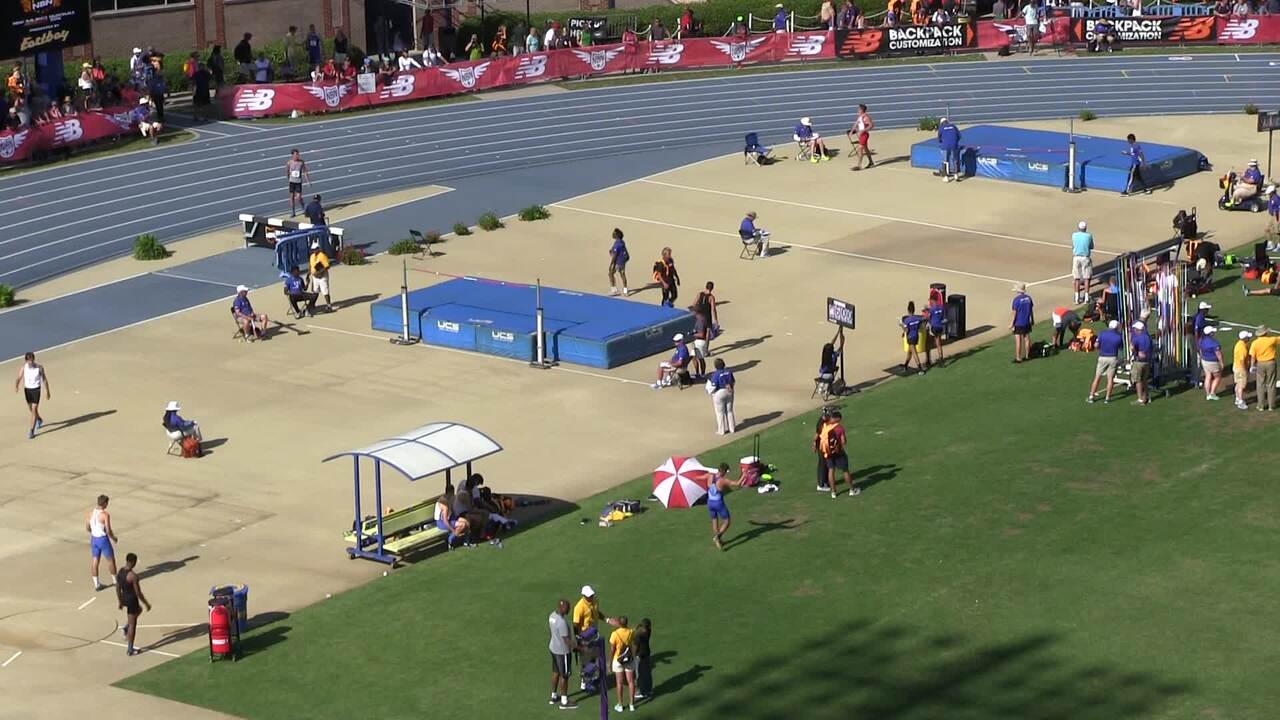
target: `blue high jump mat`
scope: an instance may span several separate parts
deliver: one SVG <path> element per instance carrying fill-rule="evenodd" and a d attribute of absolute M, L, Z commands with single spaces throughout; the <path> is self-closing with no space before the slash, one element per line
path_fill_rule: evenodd
<path fill-rule="evenodd" d="M 633 302 L 623 299 L 543 286 L 544 329 L 547 357 L 553 360 L 599 368 L 612 368 L 671 348 L 674 333 L 692 333 L 693 317 L 689 311 Z M 529 361 L 536 360 L 536 292 L 534 287 L 461 277 L 408 293 L 409 333 L 425 343 Z M 371 307 L 372 329 L 399 334 L 401 330 L 401 299 L 398 295 L 375 302 Z"/>
<path fill-rule="evenodd" d="M 1066 187 L 1067 179 L 1069 134 L 1065 133 L 1015 128 L 995 125 L 961 127 L 962 167 L 965 175 L 991 178 L 1056 187 Z M 1120 192 L 1125 191 L 1129 169 L 1128 143 L 1123 139 L 1097 137 L 1075 134 L 1077 185 L 1082 188 Z M 1151 186 L 1167 183 L 1195 173 L 1207 165 L 1207 159 L 1196 149 L 1143 142 L 1139 139 L 1146 162 L 1142 178 Z M 941 167 L 941 148 L 935 137 L 911 145 L 911 166 L 936 170 Z"/>

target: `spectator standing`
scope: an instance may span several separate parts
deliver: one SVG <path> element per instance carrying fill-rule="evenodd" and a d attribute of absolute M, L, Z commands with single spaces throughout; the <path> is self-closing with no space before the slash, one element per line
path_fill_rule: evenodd
<path fill-rule="evenodd" d="M 112 528 L 110 515 L 107 510 L 109 498 L 106 494 L 98 495 L 95 507 L 90 510 L 86 517 L 85 528 L 91 539 L 91 578 L 95 591 L 100 591 L 103 587 L 99 577 L 99 567 L 100 559 L 105 558 L 113 580 L 117 573 L 113 544 L 119 541 Z"/>
<path fill-rule="evenodd" d="M 151 70 L 147 78 L 147 91 L 151 99 L 156 121 L 162 124 L 165 122 L 165 99 L 167 88 L 164 78 L 159 57 L 152 57 Z"/>
<path fill-rule="evenodd" d="M 650 32 L 649 41 L 659 41 L 669 39 L 669 33 L 660 19 L 655 17 L 652 21 L 649 28 Z"/>
<path fill-rule="evenodd" d="M 549 648 L 552 665 L 552 675 L 549 705 L 558 705 L 564 709 L 573 709 L 577 706 L 569 700 L 568 683 L 571 672 L 571 655 L 574 643 L 565 617 L 569 610 L 569 602 L 565 599 L 560 599 L 548 619 L 550 635 Z"/>
<path fill-rule="evenodd" d="M 483 45 L 480 41 L 477 34 L 472 34 L 470 39 L 466 45 L 464 51 L 470 61 L 477 61 L 482 59 L 483 55 Z"/>
<path fill-rule="evenodd" d="M 1078 304 L 1086 302 L 1088 298 L 1088 290 L 1092 275 L 1092 265 L 1091 254 L 1094 248 L 1094 240 L 1092 235 L 1088 230 L 1087 221 L 1081 220 L 1078 224 L 1078 229 L 1071 235 L 1072 251 L 1072 276 L 1075 295 L 1074 302 Z"/>
<path fill-rule="evenodd" d="M 252 37 L 252 33 L 245 33 L 240 42 L 233 48 L 233 58 L 238 64 L 238 82 L 245 82 L 255 77 L 254 66 L 254 55 L 250 42 Z"/>
<path fill-rule="evenodd" d="M 773 20 L 773 29 L 775 33 L 786 33 L 788 26 L 788 15 L 782 3 L 775 4 L 775 14 Z"/>
<path fill-rule="evenodd" d="M 642 618 L 634 630 L 633 639 L 637 663 L 636 678 L 636 690 L 635 699 L 639 700 L 653 695 L 652 675 L 651 642 L 652 635 L 651 622 L 650 618 Z"/>
<path fill-rule="evenodd" d="M 1034 55 L 1036 43 L 1039 32 L 1039 8 L 1037 4 L 1038 0 L 1025 0 L 1022 14 L 1029 55 Z"/>
<path fill-rule="evenodd" d="M 420 21 L 419 30 L 419 48 L 425 52 L 426 49 L 436 47 L 435 36 L 435 20 L 434 13 L 428 10 L 424 12 Z"/>
<path fill-rule="evenodd" d="M 1233 361 L 1232 365 L 1234 385 L 1235 406 L 1241 410 L 1247 410 L 1248 406 L 1245 398 L 1247 390 L 1250 366 L 1249 341 L 1254 335 L 1245 329 L 1238 333 L 1238 340 L 1233 349 Z"/>
<path fill-rule="evenodd" d="M 822 446 L 823 430 L 831 420 L 831 409 L 824 406 L 821 410 L 820 415 L 816 422 L 812 444 L 812 449 L 817 459 L 816 472 L 816 491 L 821 492 L 829 491 L 827 460 Z"/>
<path fill-rule="evenodd" d="M 1123 152 L 1129 159 L 1129 171 L 1125 189 L 1121 194 L 1125 196 L 1136 193 L 1140 188 L 1149 195 L 1150 191 L 1146 186 L 1146 182 L 1142 173 L 1142 167 L 1145 163 L 1145 156 L 1142 146 L 1138 143 L 1134 134 L 1130 133 L 1126 136 L 1127 146 Z"/>
<path fill-rule="evenodd" d="M 1030 336 L 1034 320 L 1034 304 L 1031 296 L 1026 293 L 1026 283 L 1015 283 L 1013 289 L 1015 296 L 1012 302 L 1011 327 L 1015 342 L 1015 354 L 1014 363 L 1020 363 L 1029 359 L 1030 341 Z"/>
<path fill-rule="evenodd" d="M 873 154 L 869 147 L 869 133 L 874 127 L 874 122 L 868 112 L 866 104 L 859 104 L 857 117 L 849 134 L 851 139 L 856 133 L 857 143 L 855 150 L 858 165 L 853 169 L 861 171 L 864 158 L 868 168 L 874 167 Z"/>
<path fill-rule="evenodd" d="M 1003 20 L 1008 18 L 1008 9 L 1004 0 L 995 0 L 992 9 L 992 16 L 993 20 Z"/>
<path fill-rule="evenodd" d="M 1205 379 L 1204 383 L 1206 395 L 1206 400 L 1218 400 L 1217 390 L 1221 380 L 1222 367 L 1224 363 L 1221 347 L 1215 336 L 1217 331 L 1216 326 L 1205 326 L 1204 334 L 1197 343 Z"/>
<path fill-rule="evenodd" d="M 633 632 L 628 626 L 628 618 L 624 615 L 617 618 L 618 626 L 611 634 L 609 640 L 611 668 L 616 678 L 616 696 L 615 712 L 624 712 L 623 699 L 627 698 L 627 709 L 634 712 L 635 689 L 635 658 L 632 644 Z"/>
<path fill-rule="evenodd" d="M 271 62 L 266 56 L 264 52 L 259 52 L 258 57 L 254 64 L 254 79 L 257 84 L 264 84 L 272 81 L 272 67 Z"/>
<path fill-rule="evenodd" d="M 51 395 L 50 385 L 44 366 L 35 361 L 35 354 L 27 351 L 24 356 L 24 361 L 15 381 L 15 392 L 22 387 L 25 402 L 28 407 L 31 419 L 28 436 L 31 440 L 44 423 L 39 411 L 40 396 L 42 390 L 46 400 L 50 399 Z"/>
<path fill-rule="evenodd" d="M 296 75 L 303 59 L 302 44 L 298 34 L 298 27 L 290 25 L 282 40 L 284 59 L 283 75 L 292 76 Z"/>
<path fill-rule="evenodd" d="M 214 89 L 219 92 L 225 83 L 225 62 L 220 45 L 214 45 L 206 62 L 207 67 L 212 79 Z"/>
<path fill-rule="evenodd" d="M 1252 364 L 1256 369 L 1255 375 L 1257 402 L 1257 409 L 1261 412 L 1265 408 L 1274 412 L 1276 403 L 1277 359 L 1277 346 L 1280 342 L 1280 337 L 1272 336 L 1268 327 L 1264 325 L 1257 328 L 1254 338 L 1250 345 L 1249 353 Z"/>
<path fill-rule="evenodd" d="M 559 23 L 555 21 L 551 21 L 546 30 L 544 36 L 543 48 L 546 50 L 551 50 L 559 48 Z"/>
<path fill-rule="evenodd" d="M 1098 384 L 1105 375 L 1107 382 L 1104 403 L 1110 403 L 1114 385 L 1114 380 L 1118 365 L 1119 352 L 1123 344 L 1123 336 L 1119 333 L 1120 324 L 1118 320 L 1113 320 L 1108 323 L 1108 328 L 1098 335 L 1098 359 L 1096 363 L 1095 374 L 1091 384 L 1087 402 L 1094 403 L 1096 398 Z"/>
<path fill-rule="evenodd" d="M 536 28 L 531 27 L 525 40 L 525 46 L 526 52 L 530 53 L 541 52 L 541 39 L 540 34 Z"/>
<path fill-rule="evenodd" d="M 1152 356 L 1153 344 L 1150 336 L 1143 321 L 1135 321 L 1132 326 L 1131 340 L 1132 358 L 1130 375 L 1137 397 L 1134 404 L 1145 405 L 1150 403 L 1149 389 L 1151 370 L 1150 365 Z"/>
<path fill-rule="evenodd" d="M 126 622 L 122 630 L 127 642 L 126 653 L 128 657 L 136 654 L 135 646 L 136 634 L 138 620 L 142 612 L 142 608 L 139 604 L 144 605 L 149 612 L 152 608 L 141 588 L 140 579 L 134 570 L 138 559 L 135 553 L 126 554 L 126 564 L 116 575 L 115 581 L 119 608 L 126 611 Z"/>
<path fill-rule="evenodd" d="M 612 235 L 613 242 L 609 251 L 610 261 L 608 269 L 608 277 L 611 290 L 609 295 L 614 296 L 620 295 L 616 281 L 616 276 L 620 275 L 622 279 L 622 296 L 629 296 L 630 292 L 625 272 L 626 265 L 629 260 L 629 253 L 626 246 L 623 233 L 619 228 L 614 228 Z"/>
<path fill-rule="evenodd" d="M 314 24 L 310 24 L 306 38 L 305 43 L 309 64 L 313 67 L 317 67 L 321 65 L 323 60 L 323 43 L 322 39 L 318 33 Z"/>
<path fill-rule="evenodd" d="M 842 413 L 834 409 L 819 430 L 818 449 L 824 459 L 827 472 L 827 484 L 832 500 L 838 498 L 836 471 L 841 472 L 845 481 L 850 488 L 849 497 L 860 495 L 861 490 L 856 486 L 849 468 L 849 462 L 846 449 L 847 443 L 846 432 L 842 424 Z"/>
<path fill-rule="evenodd" d="M 349 40 L 343 28 L 339 27 L 335 32 L 334 43 L 334 60 L 336 65 L 340 66 L 344 65 L 349 55 Z"/>
<path fill-rule="evenodd" d="M 495 33 L 493 38 L 490 43 L 491 57 L 496 58 L 505 56 L 509 53 L 508 46 L 508 32 L 505 24 L 500 24 Z"/>
<path fill-rule="evenodd" d="M 133 47 L 129 62 L 130 82 L 136 90 L 143 88 L 143 81 L 146 70 L 146 65 L 141 47 Z"/>
<path fill-rule="evenodd" d="M 1197 312 L 1192 319 L 1192 342 L 1197 349 L 1199 342 L 1204 335 L 1205 328 L 1209 325 L 1208 311 L 1213 308 L 1209 302 L 1201 301 L 1198 306 Z M 1201 387 L 1201 363 L 1197 361 L 1192 364 L 1190 381 L 1196 387 Z"/>
<path fill-rule="evenodd" d="M 298 149 L 292 149 L 290 158 L 286 163 L 286 175 L 289 188 L 291 211 L 291 217 L 296 217 L 298 206 L 303 204 L 302 196 L 303 182 L 311 183 L 305 161 L 302 160 Z"/>
<path fill-rule="evenodd" d="M 939 123 L 937 134 L 943 157 L 943 170 L 944 182 L 958 181 L 961 176 L 961 153 L 960 149 L 961 135 L 960 129 L 946 117 L 942 117 Z"/>
<path fill-rule="evenodd" d="M 94 82 L 92 78 L 92 65 L 86 62 L 81 65 L 81 72 L 77 80 L 77 87 L 80 97 L 80 106 L 83 111 L 89 111 L 91 100 L 94 94 Z"/>
<path fill-rule="evenodd" d="M 836 12 L 831 0 L 823 0 L 819 12 L 819 18 L 823 29 L 828 30 L 835 30 Z"/>
<path fill-rule="evenodd" d="M 678 288 L 680 280 L 674 261 L 670 247 L 663 247 L 659 260 L 655 262 L 654 271 L 655 280 L 660 283 L 662 292 L 662 300 L 660 304 L 665 307 L 674 308 L 674 303 L 678 296 Z"/>
<path fill-rule="evenodd" d="M 312 241 L 311 246 L 311 252 L 309 257 L 310 281 L 309 290 L 314 294 L 323 296 L 326 304 L 325 309 L 330 312 L 333 310 L 330 294 L 329 275 L 331 268 L 330 260 L 318 241 Z"/>
<path fill-rule="evenodd" d="M 715 371 L 711 375 L 709 381 L 714 412 L 716 416 L 717 430 L 718 435 L 733 434 L 736 430 L 736 423 L 734 415 L 734 404 L 736 384 L 732 371 L 726 368 L 723 358 L 717 358 L 714 362 Z"/>
<path fill-rule="evenodd" d="M 203 63 L 197 63 L 195 71 L 191 78 L 192 88 L 193 116 L 198 123 L 210 119 L 211 113 L 211 93 L 212 75 Z"/>
<path fill-rule="evenodd" d="M 907 314 L 900 319 L 900 324 L 903 334 L 904 343 L 906 347 L 906 356 L 902 365 L 905 373 L 910 374 L 910 362 L 914 358 L 919 375 L 924 375 L 925 371 L 917 349 L 920 339 L 923 318 L 916 313 L 914 301 L 909 301 L 907 308 Z"/>
<path fill-rule="evenodd" d="M 603 620 L 608 624 L 615 627 L 619 624 L 618 619 L 604 615 L 599 607 L 599 599 L 591 585 L 584 585 L 581 590 L 581 596 L 574 606 L 571 618 L 571 622 L 575 637 L 579 638 L 590 629 L 595 627 L 597 620 Z M 580 689 L 586 690 L 586 682 L 580 675 Z"/>

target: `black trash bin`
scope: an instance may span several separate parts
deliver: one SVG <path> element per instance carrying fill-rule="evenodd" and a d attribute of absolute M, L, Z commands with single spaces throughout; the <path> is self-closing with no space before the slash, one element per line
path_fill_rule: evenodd
<path fill-rule="evenodd" d="M 953 294 L 946 298 L 945 311 L 946 335 L 951 341 L 963 339 L 967 332 L 965 303 L 966 297 L 961 294 Z"/>

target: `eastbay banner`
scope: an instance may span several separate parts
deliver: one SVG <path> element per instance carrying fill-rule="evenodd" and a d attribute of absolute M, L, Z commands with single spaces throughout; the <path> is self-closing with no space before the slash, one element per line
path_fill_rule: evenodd
<path fill-rule="evenodd" d="M 0 0 L 0 57 L 18 57 L 34 55 L 39 52 L 89 43 L 91 38 L 90 0 Z"/>

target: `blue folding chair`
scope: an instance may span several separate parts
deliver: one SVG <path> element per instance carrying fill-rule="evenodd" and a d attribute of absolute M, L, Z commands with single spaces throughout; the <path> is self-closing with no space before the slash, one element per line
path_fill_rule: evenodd
<path fill-rule="evenodd" d="M 757 132 L 752 132 L 745 135 L 744 150 L 744 164 L 763 165 L 770 157 L 771 149 L 760 144 Z"/>

